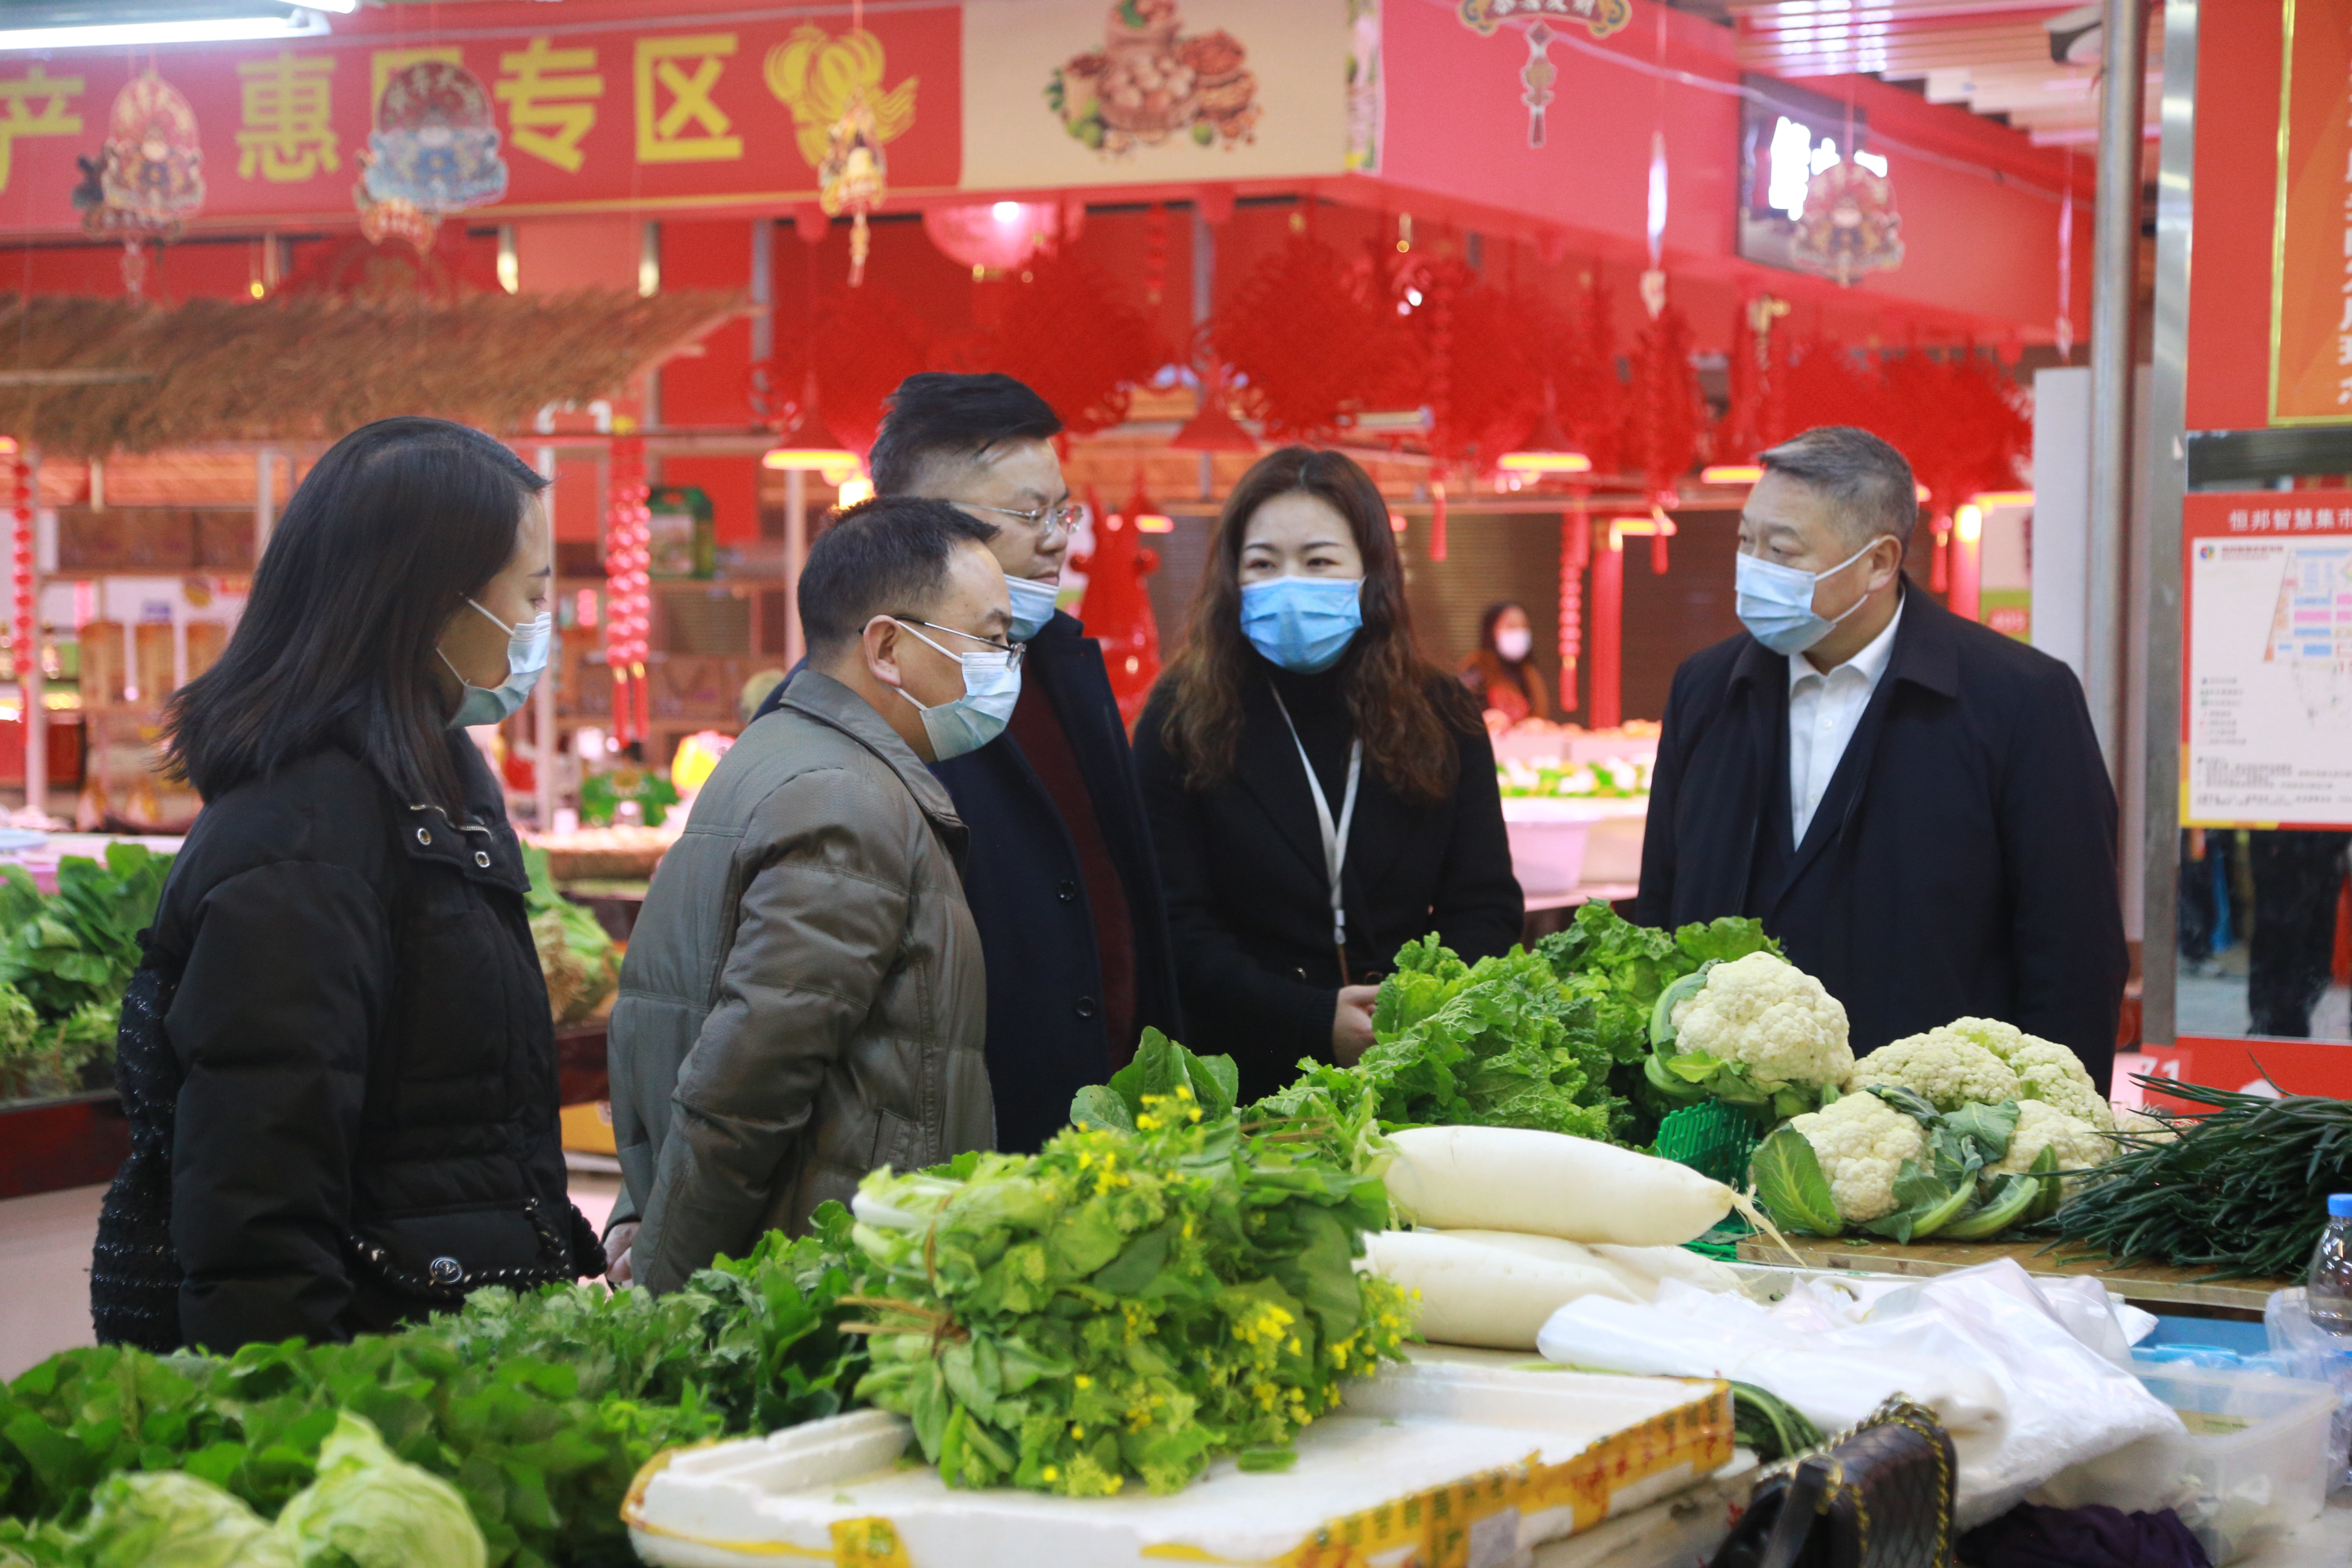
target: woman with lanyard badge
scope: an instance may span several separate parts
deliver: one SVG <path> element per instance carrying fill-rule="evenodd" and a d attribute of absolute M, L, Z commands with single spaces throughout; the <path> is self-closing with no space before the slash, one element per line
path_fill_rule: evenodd
<path fill-rule="evenodd" d="M 1403 942 L 1434 933 L 1466 961 L 1507 951 L 1519 938 L 1524 905 L 1511 868 L 1490 743 L 1473 697 L 1415 648 L 1389 510 L 1366 471 L 1343 455 L 1293 447 L 1271 454 L 1243 478 L 1221 514 L 1185 645 L 1155 689 L 1136 732 L 1136 762 L 1160 859 L 1182 1003 L 1195 1049 L 1234 1055 L 1246 1101 L 1290 1082 L 1302 1057 L 1350 1064 L 1370 1042 L 1373 990 Z"/>

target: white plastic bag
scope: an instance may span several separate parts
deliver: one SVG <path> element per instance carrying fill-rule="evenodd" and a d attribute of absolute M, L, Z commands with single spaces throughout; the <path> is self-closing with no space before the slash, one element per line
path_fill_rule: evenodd
<path fill-rule="evenodd" d="M 1957 1522 L 1962 1530 L 1998 1516 L 2060 1470 L 2156 1432 L 2180 1430 L 2179 1417 L 2068 1326 L 2076 1318 L 2101 1343 L 2127 1333 L 2107 1311 L 2100 1331 L 2085 1300 L 2061 1311 L 2013 1260 L 2002 1260 L 1877 1294 L 1859 1321 L 1835 1293 L 1795 1292 L 1769 1312 L 1748 1300 L 1669 1286 L 1650 1310 L 1603 1301 L 1571 1302 L 1547 1323 L 1538 1342 L 1545 1356 L 1560 1363 L 1647 1373 L 1732 1377 L 1767 1388 L 1829 1431 L 1851 1425 L 1897 1391 L 1935 1410 L 1953 1436 L 1959 1467 Z"/>
<path fill-rule="evenodd" d="M 2272 1360 L 2282 1375 L 2327 1384 L 2336 1388 L 2341 1400 L 2329 1434 L 2334 1462 L 2330 1479 L 2331 1490 L 2352 1485 L 2352 1463 L 2347 1454 L 2352 1451 L 2352 1344 L 2321 1328 L 2309 1315 L 2305 1287 L 2294 1287 L 2272 1293 L 2266 1303 L 2264 1316 Z"/>

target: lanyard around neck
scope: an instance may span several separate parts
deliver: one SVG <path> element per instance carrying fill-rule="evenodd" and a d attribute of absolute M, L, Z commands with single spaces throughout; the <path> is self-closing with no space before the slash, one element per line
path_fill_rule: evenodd
<path fill-rule="evenodd" d="M 1274 691 L 1275 700 L 1302 763 L 1318 821 L 1329 885 L 1333 941 L 1340 958 L 1343 985 L 1347 981 L 1345 952 L 1346 933 L 1341 874 L 1359 791 L 1363 754 L 1362 738 L 1357 737 L 1352 743 L 1342 806 L 1336 824 L 1326 794 L 1278 690 Z"/>

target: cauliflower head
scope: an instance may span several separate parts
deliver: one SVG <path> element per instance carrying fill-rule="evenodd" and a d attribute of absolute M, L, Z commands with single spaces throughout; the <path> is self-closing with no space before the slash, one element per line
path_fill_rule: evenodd
<path fill-rule="evenodd" d="M 1808 1086 L 1843 1085 L 1853 1067 L 1845 1009 L 1817 980 L 1769 952 L 1760 951 L 1713 967 L 1702 990 L 1672 1009 L 1676 1047 L 1680 1052 L 1703 1052 L 1724 1061 L 1745 1064 L 1758 1079 Z"/>
<path fill-rule="evenodd" d="M 2018 1101 L 2019 1119 L 2005 1155 L 1991 1170 L 1995 1175 L 2027 1172 L 2045 1146 L 2053 1149 L 2061 1170 L 2084 1170 L 2103 1163 L 2116 1152 L 2116 1145 L 2095 1126 L 2039 1100 L 2024 1099 Z"/>
<path fill-rule="evenodd" d="M 1953 1034 L 1980 1045 L 2009 1066 L 2019 1078 L 2021 1095 L 2041 1100 L 2095 1127 L 2111 1131 L 2115 1125 L 2114 1112 L 2076 1055 L 2067 1047 L 2031 1035 L 1998 1020 L 1963 1016 L 1945 1027 Z"/>
<path fill-rule="evenodd" d="M 2021 1097 L 2020 1076 L 1995 1053 L 1945 1026 L 1889 1043 L 1862 1058 L 1853 1068 L 1850 1087 L 1857 1091 L 1880 1084 L 1908 1089 L 1932 1102 L 1939 1111 L 1950 1112 L 1969 1102 L 1994 1104 Z"/>
<path fill-rule="evenodd" d="M 1811 1144 L 1841 1215 L 1850 1226 L 1883 1217 L 1897 1207 L 1893 1189 L 1904 1162 L 1921 1160 L 1926 1141 L 1919 1122 L 1887 1105 L 1874 1094 L 1858 1093 L 1842 1098 L 1818 1112 L 1798 1115 L 1789 1124 Z"/>

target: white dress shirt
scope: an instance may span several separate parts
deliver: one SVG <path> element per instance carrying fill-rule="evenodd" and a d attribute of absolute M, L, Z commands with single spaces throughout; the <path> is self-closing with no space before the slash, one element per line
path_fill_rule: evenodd
<path fill-rule="evenodd" d="M 1902 612 L 1899 599 L 1896 611 L 1882 632 L 1853 657 L 1823 674 L 1801 653 L 1790 657 L 1789 727 L 1790 783 L 1794 844 L 1802 845 L 1813 817 L 1890 658 Z"/>

